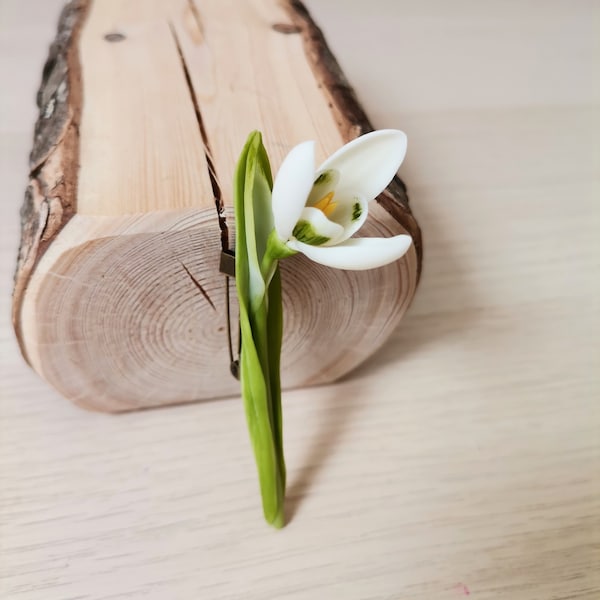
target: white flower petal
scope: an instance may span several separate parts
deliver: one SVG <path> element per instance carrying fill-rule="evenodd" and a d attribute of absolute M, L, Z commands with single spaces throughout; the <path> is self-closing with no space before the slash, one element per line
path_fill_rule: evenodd
<path fill-rule="evenodd" d="M 340 179 L 337 191 L 340 195 L 359 195 L 369 200 L 374 199 L 385 189 L 396 173 L 406 154 L 407 138 L 403 131 L 387 129 L 375 131 L 359 137 L 345 145 L 326 160 L 318 170 L 336 169 L 340 172 Z"/>
<path fill-rule="evenodd" d="M 321 210 L 311 207 L 305 207 L 294 229 L 293 233 L 294 239 L 309 244 L 318 246 L 335 244 L 344 234 L 344 228 L 340 225 L 329 220 Z"/>
<path fill-rule="evenodd" d="M 348 270 L 363 270 L 380 267 L 390 263 L 402 257 L 409 248 L 413 239 L 407 235 L 399 235 L 389 238 L 353 238 L 339 245 L 328 247 L 320 246 L 312 246 L 293 240 L 287 243 L 289 247 L 302 253 L 315 262 L 331 267 Z"/>
<path fill-rule="evenodd" d="M 307 202 L 307 206 L 312 206 L 316 204 L 331 192 L 334 192 L 339 181 L 339 171 L 332 169 L 330 169 L 320 173 L 316 176 L 310 193 Z"/>
<path fill-rule="evenodd" d="M 300 144 L 293 148 L 284 160 L 277 174 L 272 191 L 272 206 L 275 228 L 279 237 L 285 241 L 289 239 L 305 205 L 313 184 L 314 174 L 314 141 L 309 141 Z"/>
<path fill-rule="evenodd" d="M 367 200 L 359 196 L 341 198 L 336 194 L 334 197 L 335 207 L 329 215 L 329 219 L 339 224 L 343 227 L 343 235 L 338 238 L 337 242 L 339 243 L 348 239 L 357 232 L 367 219 L 368 213 L 368 204 Z"/>

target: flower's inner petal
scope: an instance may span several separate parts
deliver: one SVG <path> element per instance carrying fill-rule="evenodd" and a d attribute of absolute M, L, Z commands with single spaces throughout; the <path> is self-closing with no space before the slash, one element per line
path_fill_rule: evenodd
<path fill-rule="evenodd" d="M 314 246 L 318 246 L 335 244 L 344 234 L 344 229 L 339 225 L 329 220 L 321 210 L 313 207 L 306 207 L 303 211 L 293 231 L 293 237 L 300 242 Z"/>
<path fill-rule="evenodd" d="M 400 235 L 389 238 L 354 238 L 332 247 L 317 247 L 293 240 L 287 243 L 291 248 L 304 254 L 313 261 L 330 267 L 348 270 L 365 270 L 380 267 L 390 263 L 402 257 L 410 247 L 413 239 L 407 235 Z"/>
<path fill-rule="evenodd" d="M 314 182 L 306 203 L 307 206 L 315 206 L 318 208 L 322 208 L 318 205 L 326 198 L 331 194 L 334 193 L 339 181 L 340 177 L 339 171 L 335 169 L 328 169 L 318 174 Z"/>
<path fill-rule="evenodd" d="M 335 191 L 331 191 L 312 206 L 320 210 L 328 217 L 334 212 L 338 204 L 338 203 L 333 200 Z"/>
<path fill-rule="evenodd" d="M 380 130 L 363 135 L 347 144 L 336 152 L 321 165 L 320 171 L 327 172 L 333 170 L 339 171 L 339 182 L 336 188 L 336 195 L 360 195 L 369 201 L 376 197 L 385 189 L 396 173 L 405 156 L 407 143 L 406 136 L 403 132 L 396 130 Z"/>
<path fill-rule="evenodd" d="M 367 218 L 368 212 L 368 201 L 363 197 L 357 195 L 349 196 L 339 196 L 336 194 L 335 208 L 328 214 L 328 218 L 343 227 L 344 233 L 342 237 L 338 239 L 338 243 L 351 237 L 363 225 Z"/>
<path fill-rule="evenodd" d="M 272 191 L 272 206 L 275 228 L 279 237 L 284 241 L 288 240 L 301 214 L 313 185 L 314 171 L 314 141 L 303 143 L 293 148 L 284 160 L 277 174 Z"/>

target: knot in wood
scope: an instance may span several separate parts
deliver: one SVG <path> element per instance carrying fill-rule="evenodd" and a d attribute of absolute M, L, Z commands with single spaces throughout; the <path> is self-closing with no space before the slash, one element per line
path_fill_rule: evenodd
<path fill-rule="evenodd" d="M 272 25 L 272 29 L 277 32 L 285 34 L 296 34 L 301 32 L 301 28 L 299 26 L 292 24 L 281 23 L 277 23 Z"/>
<path fill-rule="evenodd" d="M 126 39 L 125 35 L 119 32 L 111 32 L 104 35 L 104 39 L 109 42 L 118 42 L 122 41 Z"/>

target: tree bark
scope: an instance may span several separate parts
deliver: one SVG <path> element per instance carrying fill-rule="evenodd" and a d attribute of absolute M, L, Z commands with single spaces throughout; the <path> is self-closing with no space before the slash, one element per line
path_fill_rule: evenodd
<path fill-rule="evenodd" d="M 30 177 L 21 211 L 21 240 L 17 260 L 13 301 L 13 322 L 23 355 L 27 360 L 27 353 L 22 337 L 20 309 L 25 291 L 31 275 L 41 256 L 75 212 L 79 143 L 79 124 L 82 106 L 80 68 L 77 51 L 77 39 L 85 18 L 89 4 L 86 0 L 74 0 L 66 5 L 59 18 L 57 36 L 49 50 L 49 55 L 43 69 L 42 80 L 37 96 L 39 115 L 35 126 L 33 147 L 29 159 Z"/>

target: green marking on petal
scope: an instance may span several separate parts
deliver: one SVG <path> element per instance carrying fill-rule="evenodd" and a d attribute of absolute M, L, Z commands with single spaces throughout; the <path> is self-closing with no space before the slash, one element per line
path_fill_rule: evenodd
<path fill-rule="evenodd" d="M 299 220 L 293 231 L 293 235 L 297 240 L 313 246 L 319 246 L 328 242 L 331 238 L 326 236 L 320 235 L 316 232 L 312 224 L 305 220 Z"/>
<path fill-rule="evenodd" d="M 357 220 L 361 217 L 362 213 L 362 209 L 361 204 L 357 202 L 353 204 L 352 217 L 352 221 L 356 221 Z"/>
<path fill-rule="evenodd" d="M 334 179 L 335 175 L 335 171 L 333 170 L 326 170 L 319 175 L 315 181 L 313 185 L 317 186 L 318 185 L 328 184 L 330 182 Z"/>

